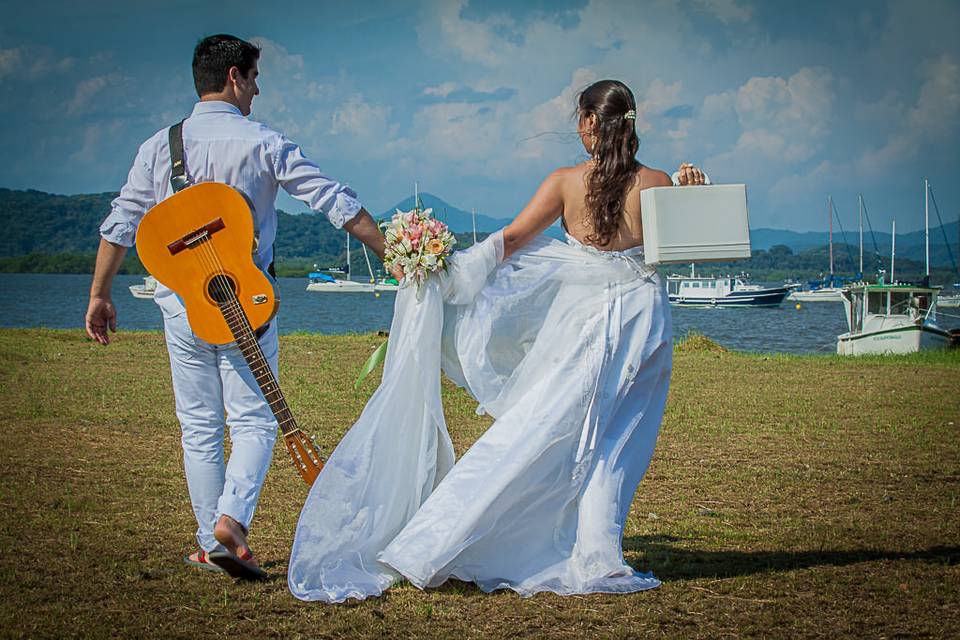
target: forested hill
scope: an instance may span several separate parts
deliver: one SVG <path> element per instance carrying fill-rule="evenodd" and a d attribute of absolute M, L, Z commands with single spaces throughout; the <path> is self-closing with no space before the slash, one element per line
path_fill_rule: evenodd
<path fill-rule="evenodd" d="M 33 190 L 21 191 L 0 188 L 0 272 L 90 272 L 99 240 L 98 227 L 108 212 L 115 193 L 62 196 Z M 275 249 L 278 272 L 282 275 L 302 275 L 312 269 L 313 264 L 324 266 L 341 265 L 345 259 L 346 233 L 333 228 L 324 216 L 311 213 L 293 215 L 280 211 Z M 747 270 L 759 278 L 812 277 L 828 270 L 828 251 L 826 245 L 795 247 L 779 244 L 769 247 L 755 238 L 753 259 L 725 265 L 703 265 L 703 272 Z M 435 215 L 448 221 L 458 234 L 461 246 L 468 246 L 473 239 L 463 226 L 471 216 L 428 194 L 422 194 L 424 203 L 434 208 Z M 898 237 L 897 273 L 919 272 L 923 251 L 908 242 L 917 232 Z M 850 274 L 855 271 L 856 248 L 837 243 L 833 249 L 837 274 Z M 944 267 L 950 266 L 939 228 L 931 230 L 932 263 Z M 878 237 L 880 256 L 876 256 L 871 242 L 866 254 L 865 271 L 872 273 L 876 264 L 889 262 L 888 246 Z M 130 273 L 143 273 L 142 267 L 132 251 L 121 271 Z M 355 273 L 367 273 L 363 256 L 359 250 L 352 254 L 352 267 Z M 496 226 L 495 220 L 477 215 L 477 226 L 486 232 Z M 942 268 L 941 280 L 955 281 L 957 276 Z M 401 208 L 412 207 L 412 199 L 397 204 Z M 947 232 L 956 235 L 955 225 Z M 371 256 L 376 269 L 380 264 Z M 390 215 L 394 207 L 381 215 Z M 770 233 L 777 230 L 757 230 Z"/>
<path fill-rule="evenodd" d="M 63 196 L 33 190 L 21 191 L 0 188 L 0 223 L 4 232 L 0 235 L 0 272 L 90 272 L 99 241 L 98 228 L 110 209 L 110 204 L 117 193 Z M 308 212 L 294 215 L 278 211 L 278 232 L 274 247 L 279 272 L 299 275 L 310 270 L 314 264 L 325 266 L 341 265 L 345 261 L 346 232 L 334 228 L 324 216 Z M 366 274 L 364 257 L 355 243 L 351 268 Z M 135 255 L 130 255 L 120 272 L 142 273 L 143 269 Z M 468 235 L 462 233 L 457 235 L 462 245 L 469 244 Z M 379 261 L 371 254 L 375 269 L 380 267 Z"/>
<path fill-rule="evenodd" d="M 33 190 L 23 191 L 0 189 L 0 223 L 4 232 L 0 236 L 0 257 L 11 257 L 33 254 L 84 253 L 95 252 L 99 241 L 98 228 L 110 209 L 110 204 L 117 194 L 113 193 L 67 196 L 55 195 Z M 322 217 L 311 214 L 293 215 L 280 212 L 281 220 L 279 224 L 276 246 L 278 257 L 308 257 L 322 255 L 337 255 L 344 250 L 345 232 L 338 232 Z"/>

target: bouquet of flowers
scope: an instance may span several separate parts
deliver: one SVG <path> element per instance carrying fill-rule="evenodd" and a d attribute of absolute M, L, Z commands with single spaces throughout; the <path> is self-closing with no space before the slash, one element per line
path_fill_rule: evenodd
<path fill-rule="evenodd" d="M 456 240 L 445 224 L 431 217 L 432 209 L 421 210 L 415 209 L 408 212 L 397 210 L 390 222 L 384 225 L 385 240 L 386 244 L 384 262 L 388 270 L 398 265 L 403 271 L 405 276 L 419 286 L 432 273 L 444 270 Z"/>

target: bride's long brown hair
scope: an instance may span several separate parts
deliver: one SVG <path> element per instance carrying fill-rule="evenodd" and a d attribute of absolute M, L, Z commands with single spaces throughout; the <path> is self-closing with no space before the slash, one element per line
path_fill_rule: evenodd
<path fill-rule="evenodd" d="M 581 120 L 591 114 L 596 115 L 596 126 L 592 133 L 595 137 L 593 152 L 594 167 L 588 172 L 585 205 L 593 224 L 593 231 L 587 240 L 601 246 L 608 244 L 619 228 L 624 206 L 624 195 L 635 178 L 639 163 L 635 157 L 640 144 L 635 130 L 636 104 L 633 94 L 624 83 L 614 80 L 601 80 L 589 86 L 579 94 L 577 113 Z"/>

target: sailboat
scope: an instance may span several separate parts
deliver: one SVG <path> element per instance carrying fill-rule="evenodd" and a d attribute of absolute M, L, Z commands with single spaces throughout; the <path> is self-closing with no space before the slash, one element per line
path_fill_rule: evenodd
<path fill-rule="evenodd" d="M 841 301 L 841 287 L 837 286 L 837 278 L 834 273 L 833 238 L 833 209 L 832 196 L 828 196 L 829 242 L 829 276 L 822 280 L 809 282 L 809 288 L 804 290 L 795 290 L 789 295 L 788 299 L 798 302 L 832 302 Z M 862 198 L 861 200 L 861 221 L 862 219 Z"/>
<path fill-rule="evenodd" d="M 952 333 L 936 325 L 938 287 L 897 283 L 895 276 L 895 258 L 896 224 L 894 219 L 892 229 L 890 284 L 880 283 L 876 284 L 858 283 L 842 289 L 842 298 L 849 331 L 838 336 L 836 352 L 840 355 L 854 355 L 895 353 L 900 354 L 951 346 L 953 339 Z M 929 232 L 928 200 L 929 184 L 925 179 L 925 198 L 926 202 L 925 227 Z M 929 243 L 926 248 L 926 281 L 929 281 Z"/>
<path fill-rule="evenodd" d="M 309 282 L 305 290 L 312 292 L 333 293 L 341 292 L 346 293 L 353 293 L 374 292 L 375 288 L 373 282 L 358 282 L 350 279 L 350 237 L 347 233 L 346 246 L 346 252 L 347 260 L 346 267 L 342 269 L 330 269 L 314 271 L 309 274 Z M 333 274 L 343 274 L 345 278 L 336 278 Z"/>

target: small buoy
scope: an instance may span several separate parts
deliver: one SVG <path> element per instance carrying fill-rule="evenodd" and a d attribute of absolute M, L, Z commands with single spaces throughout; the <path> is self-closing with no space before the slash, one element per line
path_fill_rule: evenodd
<path fill-rule="evenodd" d="M 375 292 L 375 298 L 377 298 L 381 297 L 381 296 L 380 292 Z"/>
<path fill-rule="evenodd" d="M 799 310 L 801 309 L 801 305 L 798 301 L 795 306 L 796 309 Z"/>

